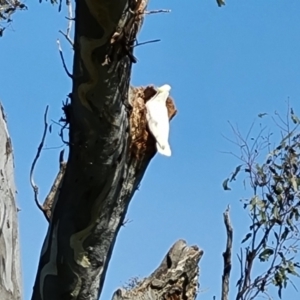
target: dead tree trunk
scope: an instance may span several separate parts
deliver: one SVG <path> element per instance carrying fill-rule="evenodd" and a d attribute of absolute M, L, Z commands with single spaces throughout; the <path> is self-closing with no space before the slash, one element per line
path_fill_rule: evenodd
<path fill-rule="evenodd" d="M 167 254 L 159 267 L 147 278 L 133 283 L 133 287 L 129 289 L 120 288 L 114 294 L 112 300 L 140 300 L 175 299 L 195 300 L 198 290 L 198 283 L 199 269 L 198 264 L 204 252 L 196 246 L 187 246 L 185 241 L 179 239 L 172 247 Z"/>
<path fill-rule="evenodd" d="M 71 103 L 65 107 L 66 119 L 69 125 L 69 155 L 65 174 L 60 188 L 55 197 L 48 230 L 41 253 L 32 299 L 34 300 L 83 299 L 93 300 L 98 299 L 102 289 L 105 276 L 116 238 L 125 216 L 130 201 L 141 180 L 150 161 L 156 153 L 154 139 L 147 133 L 145 118 L 145 102 L 156 92 L 152 87 L 135 89 L 129 87 L 131 67 L 135 59 L 133 55 L 133 45 L 138 31 L 141 25 L 148 0 L 76 0 L 75 25 L 73 88 L 70 97 Z M 167 99 L 170 119 L 175 113 L 175 109 L 171 99 Z"/>
<path fill-rule="evenodd" d="M 16 189 L 14 179 L 14 167 L 12 147 L 10 138 L 7 129 L 5 117 L 3 108 L 0 102 L 0 300 L 16 300 L 21 299 L 21 276 L 20 259 L 19 234 L 17 216 L 17 209 L 15 201 Z"/>

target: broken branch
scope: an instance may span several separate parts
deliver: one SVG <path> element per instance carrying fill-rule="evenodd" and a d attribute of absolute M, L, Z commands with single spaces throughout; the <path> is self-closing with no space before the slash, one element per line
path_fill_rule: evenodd
<path fill-rule="evenodd" d="M 232 246 L 233 230 L 231 225 L 229 213 L 230 210 L 229 205 L 223 215 L 224 219 L 224 223 L 226 228 L 227 238 L 227 240 L 225 252 L 223 252 L 223 256 L 224 264 L 222 279 L 222 292 L 221 299 L 224 300 L 228 300 L 229 290 L 229 284 L 231 268 L 232 264 L 231 265 Z"/>

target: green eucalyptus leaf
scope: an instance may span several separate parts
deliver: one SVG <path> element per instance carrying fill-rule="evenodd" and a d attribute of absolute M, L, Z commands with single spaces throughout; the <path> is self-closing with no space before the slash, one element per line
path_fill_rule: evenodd
<path fill-rule="evenodd" d="M 268 260 L 270 256 L 274 254 L 274 250 L 269 248 L 267 248 L 263 250 L 259 255 L 259 257 L 260 261 L 264 262 Z"/>
<path fill-rule="evenodd" d="M 259 113 L 258 116 L 260 118 L 264 117 L 264 116 L 268 114 L 266 113 Z"/>
<path fill-rule="evenodd" d="M 284 231 L 281 235 L 281 241 L 286 239 L 290 231 L 288 227 L 285 227 Z"/>
<path fill-rule="evenodd" d="M 222 185 L 224 190 L 231 190 L 231 187 L 230 189 L 228 185 L 229 179 L 230 178 L 228 178 L 224 180 Z"/>
<path fill-rule="evenodd" d="M 236 176 L 237 176 L 241 169 L 242 165 L 238 165 L 240 166 L 237 166 L 235 170 L 230 179 L 230 182 L 234 180 L 236 180 Z"/>
<path fill-rule="evenodd" d="M 241 242 L 242 243 L 246 242 L 252 235 L 252 233 L 248 233 L 245 237 Z"/>
<path fill-rule="evenodd" d="M 293 109 L 291 107 L 291 118 L 294 124 L 300 124 L 300 120 L 294 113 Z"/>

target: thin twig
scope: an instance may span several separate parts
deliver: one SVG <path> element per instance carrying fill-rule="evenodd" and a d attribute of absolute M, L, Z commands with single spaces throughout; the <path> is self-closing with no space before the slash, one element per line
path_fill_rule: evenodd
<path fill-rule="evenodd" d="M 241 247 L 240 250 L 240 256 L 238 253 L 237 255 L 240 265 L 240 278 L 237 284 L 239 290 L 241 289 L 241 285 L 243 278 L 243 251 Z"/>
<path fill-rule="evenodd" d="M 262 128 L 255 139 L 252 146 L 250 150 L 250 153 L 253 153 L 256 146 L 257 148 L 258 146 L 258 142 L 259 138 L 260 138 L 267 127 L 266 126 Z"/>
<path fill-rule="evenodd" d="M 60 55 L 63 65 L 65 71 L 70 78 L 73 78 L 73 75 L 68 71 L 64 58 L 62 50 L 59 39 L 57 39 L 57 42 Z"/>
<path fill-rule="evenodd" d="M 30 182 L 34 192 L 34 199 L 37 206 L 44 214 L 46 216 L 44 208 L 39 202 L 38 199 L 38 191 L 39 189 L 37 185 L 35 184 L 33 176 L 35 166 L 37 162 L 43 148 L 45 139 L 46 137 L 48 126 L 47 119 L 47 115 L 49 106 L 47 105 L 44 115 L 44 130 L 43 134 L 42 139 L 38 147 L 38 149 L 35 157 L 31 166 L 30 175 Z"/>
<path fill-rule="evenodd" d="M 60 32 L 66 39 L 70 44 L 73 48 L 74 45 L 73 40 L 65 33 L 63 31 L 59 30 L 59 34 Z"/>
<path fill-rule="evenodd" d="M 272 115 L 272 119 L 273 121 L 282 131 L 287 132 L 288 132 L 285 128 L 280 125 Z"/>
<path fill-rule="evenodd" d="M 237 158 L 237 159 L 242 161 L 246 163 L 246 160 L 243 159 L 236 154 L 232 152 L 226 151 L 219 151 L 220 153 L 227 154 L 231 155 Z"/>
<path fill-rule="evenodd" d="M 54 124 L 62 128 L 65 126 L 63 125 L 62 125 L 58 122 L 54 121 L 56 120 L 51 119 L 52 124 Z"/>
<path fill-rule="evenodd" d="M 288 132 L 290 132 L 290 106 L 289 99 L 288 97 L 287 104 L 287 112 L 286 116 L 287 128 Z"/>
<path fill-rule="evenodd" d="M 57 126 L 61 127 L 59 134 L 58 134 L 64 144 L 69 145 L 69 142 L 64 139 L 64 134 L 63 136 L 64 129 L 70 129 L 67 127 L 68 123 L 66 123 L 63 125 L 62 125 L 59 123 L 53 120 L 51 120 L 53 124 L 57 125 Z"/>
<path fill-rule="evenodd" d="M 250 127 L 246 136 L 246 139 L 244 140 L 248 141 L 248 139 L 251 133 L 255 123 L 255 121 L 253 121 Z"/>
<path fill-rule="evenodd" d="M 64 129 L 67 128 L 67 122 L 61 129 L 59 135 L 61 139 L 64 144 L 69 145 L 69 142 L 64 139 Z"/>
<path fill-rule="evenodd" d="M 224 300 L 228 300 L 229 292 L 229 288 L 230 274 L 232 265 L 231 261 L 233 230 L 231 225 L 229 213 L 230 209 L 229 205 L 223 215 L 224 219 L 224 223 L 226 228 L 227 238 L 226 248 L 224 253 L 223 254 L 224 265 L 222 279 L 222 292 L 221 299 Z"/>
<path fill-rule="evenodd" d="M 169 13 L 172 11 L 168 9 L 161 9 L 159 10 L 154 10 L 148 11 L 144 11 L 144 14 L 149 14 L 164 13 Z"/>
<path fill-rule="evenodd" d="M 47 147 L 43 148 L 43 151 L 48 150 L 60 149 L 66 145 L 61 145 L 59 146 Z"/>
<path fill-rule="evenodd" d="M 135 45 L 133 46 L 136 47 L 147 44 L 152 43 L 158 42 L 162 41 L 159 39 L 155 39 L 157 40 L 152 40 L 140 43 L 138 43 Z"/>
<path fill-rule="evenodd" d="M 122 223 L 122 227 L 123 225 L 125 228 L 126 224 L 132 223 L 131 222 L 133 221 L 129 219 L 125 219 Z"/>
<path fill-rule="evenodd" d="M 240 146 L 238 142 L 237 144 L 237 142 L 232 140 L 225 136 L 226 135 L 221 134 L 222 137 L 231 143 L 237 146 Z"/>

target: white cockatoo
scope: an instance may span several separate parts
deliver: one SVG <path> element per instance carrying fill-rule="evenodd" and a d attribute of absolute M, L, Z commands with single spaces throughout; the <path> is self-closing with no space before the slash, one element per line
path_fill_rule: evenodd
<path fill-rule="evenodd" d="M 163 155 L 167 156 L 171 156 L 171 151 L 168 140 L 169 134 L 169 121 L 168 112 L 166 104 L 166 101 L 169 95 L 171 88 L 169 85 L 166 84 L 157 88 L 157 92 L 151 99 L 147 101 L 145 105 L 147 110 L 146 117 L 148 124 L 149 129 L 152 134 L 156 140 L 157 151 Z"/>

